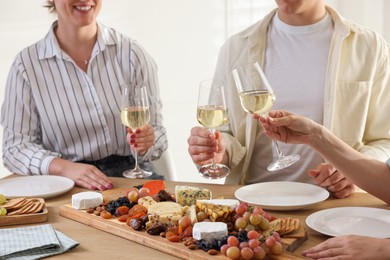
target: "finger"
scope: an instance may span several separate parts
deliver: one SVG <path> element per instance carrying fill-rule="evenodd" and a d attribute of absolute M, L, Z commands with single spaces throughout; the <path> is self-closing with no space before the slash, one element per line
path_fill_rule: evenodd
<path fill-rule="evenodd" d="M 190 155 L 196 155 L 206 153 L 212 154 L 217 151 L 218 151 L 218 147 L 216 146 L 189 146 L 188 151 Z"/>
<path fill-rule="evenodd" d="M 346 178 L 337 170 L 332 173 L 328 172 L 328 174 L 330 174 L 327 178 L 322 181 L 321 186 L 328 187 L 335 185 L 341 186 L 340 182 Z M 340 189 L 344 188 L 345 187 L 340 187 Z"/>
<path fill-rule="evenodd" d="M 207 164 L 211 163 L 214 157 L 214 153 L 202 153 L 204 154 L 199 154 L 191 156 L 192 159 L 194 163 L 201 165 Z"/>
<path fill-rule="evenodd" d="M 312 170 L 309 170 L 308 174 L 310 175 L 308 176 L 314 177 L 315 181 L 315 183 L 323 187 L 329 186 L 329 185 L 325 180 L 330 177 L 330 176 L 336 172 L 336 170 L 334 167 L 326 166 L 324 167 L 320 167 L 320 170 L 314 170 L 318 172 L 317 173 Z"/>
<path fill-rule="evenodd" d="M 334 197 L 339 198 L 344 198 L 349 196 L 353 193 L 355 189 L 355 185 L 351 183 L 346 179 L 343 179 L 343 180 L 339 182 L 334 185 L 327 187 L 328 191 L 330 191 Z"/>
<path fill-rule="evenodd" d="M 198 136 L 206 138 L 210 136 L 210 131 L 208 129 L 201 127 L 195 127 L 191 129 L 191 136 Z"/>
<path fill-rule="evenodd" d="M 112 183 L 104 173 L 94 166 L 91 166 L 91 168 L 89 172 L 84 176 L 87 177 L 82 179 L 86 181 L 89 183 L 93 186 L 100 190 L 105 190 L 109 189 L 113 187 Z"/>
<path fill-rule="evenodd" d="M 210 147 L 217 146 L 217 141 L 214 139 L 209 138 L 209 136 L 205 137 L 190 137 L 188 140 L 188 144 L 191 146 L 206 146 Z"/>

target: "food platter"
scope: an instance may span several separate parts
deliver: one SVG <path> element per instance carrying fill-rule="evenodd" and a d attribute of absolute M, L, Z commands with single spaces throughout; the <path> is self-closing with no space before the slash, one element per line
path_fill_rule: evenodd
<path fill-rule="evenodd" d="M 354 235 L 360 235 L 381 238 L 390 238 L 390 229 L 388 228 L 390 225 L 390 210 L 365 207 L 339 207 L 322 210 L 314 213 L 308 216 L 305 223 L 312 229 L 323 234 L 331 236 Z"/>
<path fill-rule="evenodd" d="M 329 198 L 329 192 L 322 188 L 314 185 L 303 183 L 284 181 L 280 182 L 269 182 L 259 183 L 243 186 L 235 191 L 235 197 L 241 201 L 260 206 L 265 209 L 282 211 L 303 209 L 314 205 Z"/>
<path fill-rule="evenodd" d="M 25 176 L 21 177 L 2 180 L 0 182 L 0 193 L 6 196 L 7 199 L 18 198 L 22 197 L 29 198 L 37 197 L 46 199 L 54 197 L 64 193 L 68 191 L 73 188 L 74 184 L 73 180 L 64 177 L 58 176 L 40 175 L 38 176 Z"/>

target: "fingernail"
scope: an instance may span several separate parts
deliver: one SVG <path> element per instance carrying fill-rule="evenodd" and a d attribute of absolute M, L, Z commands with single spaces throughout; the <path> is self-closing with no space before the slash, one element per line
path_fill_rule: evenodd
<path fill-rule="evenodd" d="M 96 190 L 98 188 L 94 186 L 89 187 L 92 189 L 90 190 Z"/>
<path fill-rule="evenodd" d="M 134 138 L 137 136 L 135 134 L 130 134 L 132 135 L 129 137 Z"/>
<path fill-rule="evenodd" d="M 135 143 L 135 141 L 136 140 L 132 139 L 131 138 L 130 143 L 134 144 L 132 143 Z"/>
<path fill-rule="evenodd" d="M 114 187 L 112 186 L 114 185 L 111 184 L 107 185 L 106 189 L 107 188 L 108 189 L 112 189 Z"/>
<path fill-rule="evenodd" d="M 100 188 L 102 190 L 106 190 L 107 188 L 105 186 L 101 185 Z"/>
<path fill-rule="evenodd" d="M 134 147 L 138 147 L 138 146 L 135 142 Z"/>
<path fill-rule="evenodd" d="M 141 131 L 142 130 L 138 129 L 136 131 L 137 134 L 141 133 Z"/>

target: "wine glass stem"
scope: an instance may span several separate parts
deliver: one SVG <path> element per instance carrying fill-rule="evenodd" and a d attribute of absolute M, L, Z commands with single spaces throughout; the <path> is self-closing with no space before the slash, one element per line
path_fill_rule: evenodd
<path fill-rule="evenodd" d="M 135 162 L 134 170 L 137 170 L 139 168 L 138 163 L 138 153 L 136 149 L 131 149 L 133 150 L 133 154 Z"/>
<path fill-rule="evenodd" d="M 209 130 L 211 134 L 213 137 L 214 139 L 215 137 L 215 129 L 214 128 L 210 128 Z M 215 162 L 214 155 L 212 159 L 212 163 L 211 167 L 215 167 L 216 163 Z"/>
<path fill-rule="evenodd" d="M 279 146 L 278 142 L 273 139 L 273 142 L 275 146 L 276 150 L 278 154 L 278 158 L 280 159 L 280 158 L 284 157 L 284 156 L 279 147 Z"/>

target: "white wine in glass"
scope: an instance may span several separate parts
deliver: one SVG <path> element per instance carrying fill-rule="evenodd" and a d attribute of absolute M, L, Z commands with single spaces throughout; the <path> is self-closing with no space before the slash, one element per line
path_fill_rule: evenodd
<path fill-rule="evenodd" d="M 197 119 L 200 124 L 204 127 L 208 128 L 210 132 L 214 135 L 215 129 L 226 124 L 229 120 L 229 118 L 226 107 L 224 95 L 224 91 L 222 86 L 215 84 L 210 80 L 205 80 L 200 83 L 199 90 L 197 112 Z M 204 177 L 210 179 L 217 179 L 226 177 L 230 173 L 230 169 L 226 165 L 220 164 L 215 163 L 214 158 L 211 164 L 204 165 L 199 169 L 199 173 Z"/>
<path fill-rule="evenodd" d="M 139 86 L 131 88 L 130 86 L 124 85 L 122 89 L 121 112 L 121 120 L 122 124 L 131 129 L 135 132 L 137 128 L 141 128 L 150 122 L 150 115 L 147 91 L 145 86 Z M 135 162 L 135 166 L 134 169 L 130 169 L 123 172 L 123 176 L 127 178 L 146 178 L 152 175 L 152 172 L 143 169 L 139 167 L 137 155 L 137 150 L 133 150 L 133 154 Z"/>
<path fill-rule="evenodd" d="M 268 115 L 269 110 L 271 109 L 276 98 L 272 89 L 267 79 L 258 62 L 253 62 L 241 67 L 238 67 L 232 70 L 234 80 L 238 91 L 242 107 L 247 113 L 256 114 L 264 116 Z M 277 142 L 273 139 L 272 139 L 278 154 L 278 159 L 270 164 L 267 168 L 268 171 L 276 171 L 291 166 L 301 158 L 298 154 L 284 155 L 281 151 Z"/>

